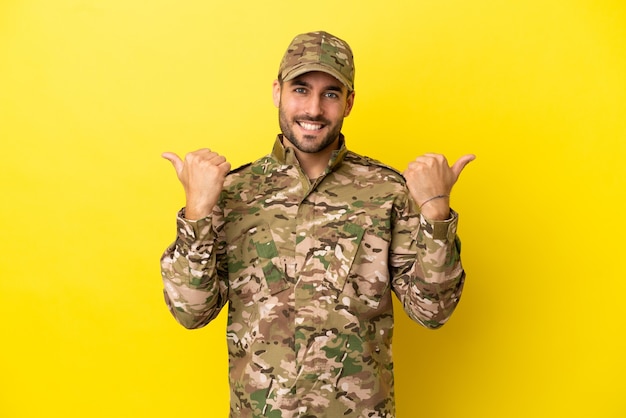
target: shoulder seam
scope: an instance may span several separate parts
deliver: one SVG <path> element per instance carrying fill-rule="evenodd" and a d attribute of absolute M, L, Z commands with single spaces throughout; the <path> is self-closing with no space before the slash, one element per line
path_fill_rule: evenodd
<path fill-rule="evenodd" d="M 244 164 L 234 169 L 230 170 L 228 174 L 232 174 L 237 173 L 242 170 L 246 168 L 252 164 L 251 162 Z"/>
<path fill-rule="evenodd" d="M 404 177 L 399 170 L 376 159 L 363 155 L 358 154 L 353 152 L 349 152 L 350 155 L 356 159 L 361 160 L 365 164 L 369 164 L 381 167 L 389 170 L 400 176 L 404 181 Z"/>

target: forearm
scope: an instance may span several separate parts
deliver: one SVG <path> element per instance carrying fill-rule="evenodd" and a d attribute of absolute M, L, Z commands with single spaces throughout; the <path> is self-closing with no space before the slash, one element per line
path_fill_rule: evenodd
<path fill-rule="evenodd" d="M 177 218 L 177 240 L 168 247 L 161 258 L 161 269 L 164 286 L 164 295 L 170 311 L 179 323 L 187 328 L 198 328 L 204 326 L 216 317 L 226 301 L 227 297 L 227 288 L 219 278 L 216 234 L 212 229 L 210 218 L 194 221 L 184 220 L 182 211 Z"/>
<path fill-rule="evenodd" d="M 404 309 L 411 318 L 429 328 L 437 328 L 443 325 L 451 316 L 459 301 L 463 287 L 465 274 L 462 267 L 460 257 L 460 241 L 456 235 L 457 217 L 456 213 L 451 212 L 451 219 L 444 221 L 428 221 L 420 216 L 420 224 L 414 236 L 416 250 L 413 261 L 396 284 Z"/>

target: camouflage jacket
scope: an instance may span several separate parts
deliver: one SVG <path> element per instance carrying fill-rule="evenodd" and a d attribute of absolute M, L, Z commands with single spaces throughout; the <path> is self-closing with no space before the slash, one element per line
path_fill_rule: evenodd
<path fill-rule="evenodd" d="M 393 314 L 391 292 L 395 293 L 409 317 L 429 328 L 437 328 L 447 321 L 459 301 L 465 275 L 459 258 L 460 244 L 456 235 L 457 215 L 453 212 L 449 221 L 430 222 L 419 215 L 400 174 L 375 161 L 346 150 L 344 143 L 333 155 L 324 174 L 312 183 L 303 173 L 291 148 L 284 148 L 279 137 L 271 154 L 228 174 L 220 201 L 210 217 L 195 221 L 184 220 L 184 208 L 178 215 L 178 237 L 161 259 L 165 298 L 172 314 L 185 328 L 199 328 L 213 320 L 228 301 L 227 341 L 229 353 L 230 417 L 395 417 L 392 351 Z"/>

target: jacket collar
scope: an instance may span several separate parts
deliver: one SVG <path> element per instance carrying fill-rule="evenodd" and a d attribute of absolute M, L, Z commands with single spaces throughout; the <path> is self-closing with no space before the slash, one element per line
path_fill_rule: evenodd
<path fill-rule="evenodd" d="M 280 164 L 289 165 L 300 166 L 299 162 L 296 157 L 293 148 L 283 146 L 283 134 L 278 134 L 273 147 L 272 155 Z M 344 158 L 348 151 L 345 144 L 345 139 L 342 133 L 340 134 L 339 141 L 339 148 L 332 153 L 327 168 L 325 172 L 327 173 L 333 170 L 343 162 Z"/>

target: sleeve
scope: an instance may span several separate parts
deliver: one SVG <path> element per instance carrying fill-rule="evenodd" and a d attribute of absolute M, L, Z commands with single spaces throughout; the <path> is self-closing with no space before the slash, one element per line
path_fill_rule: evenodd
<path fill-rule="evenodd" d="M 216 317 L 228 299 L 227 274 L 222 265 L 223 255 L 225 246 L 220 244 L 218 234 L 213 226 L 213 217 L 217 216 L 216 212 L 206 218 L 195 221 L 191 221 L 184 218 L 184 208 L 177 215 L 177 238 L 165 251 L 161 258 L 161 271 L 164 287 L 164 295 L 166 303 L 171 313 L 180 324 L 189 329 L 199 328 L 204 326 Z"/>
<path fill-rule="evenodd" d="M 394 225 L 390 258 L 390 265 L 393 289 L 410 318 L 428 328 L 435 329 L 441 327 L 450 317 L 458 304 L 464 284 L 465 276 L 460 257 L 460 241 L 457 235 L 458 214 L 451 209 L 450 218 L 444 221 L 430 221 L 419 213 L 414 202 L 406 195 L 405 200 L 398 208 Z"/>

